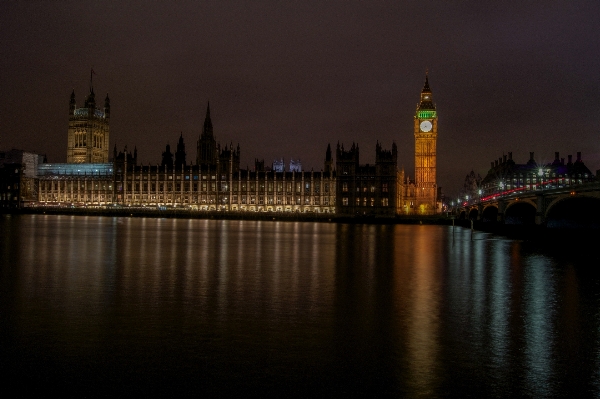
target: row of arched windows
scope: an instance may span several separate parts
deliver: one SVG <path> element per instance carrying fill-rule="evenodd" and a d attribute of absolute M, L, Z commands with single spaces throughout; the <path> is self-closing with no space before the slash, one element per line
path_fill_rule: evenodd
<path fill-rule="evenodd" d="M 78 131 L 80 132 L 75 132 L 74 137 L 74 147 L 77 148 L 87 147 L 86 136 L 88 135 L 83 131 Z M 93 148 L 103 148 L 103 135 L 99 134 L 93 134 L 92 139 L 93 140 L 92 144 Z"/>

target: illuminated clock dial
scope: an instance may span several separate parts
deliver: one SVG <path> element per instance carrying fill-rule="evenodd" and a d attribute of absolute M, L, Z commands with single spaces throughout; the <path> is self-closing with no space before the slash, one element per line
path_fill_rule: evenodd
<path fill-rule="evenodd" d="M 426 121 L 421 122 L 420 127 L 421 131 L 426 132 L 427 132 L 431 131 L 432 127 L 432 123 L 430 121 L 426 120 Z"/>

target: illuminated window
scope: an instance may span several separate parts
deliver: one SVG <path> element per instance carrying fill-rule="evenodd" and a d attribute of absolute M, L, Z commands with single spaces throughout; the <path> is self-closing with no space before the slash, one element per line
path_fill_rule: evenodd
<path fill-rule="evenodd" d="M 342 205 L 347 206 L 348 204 L 348 199 L 347 197 L 343 197 L 342 200 Z"/>
<path fill-rule="evenodd" d="M 348 184 L 347 182 L 343 182 L 342 186 L 342 190 L 343 192 L 347 192 L 348 190 Z"/>

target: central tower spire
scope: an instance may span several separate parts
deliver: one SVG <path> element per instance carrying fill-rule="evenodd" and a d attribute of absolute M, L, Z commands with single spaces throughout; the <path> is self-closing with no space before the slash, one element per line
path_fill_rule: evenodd
<path fill-rule="evenodd" d="M 216 141 L 213 134 L 213 127 L 210 115 L 210 104 L 208 101 L 204 124 L 197 145 L 197 154 L 196 161 L 198 165 L 217 165 L 217 150 Z"/>
<path fill-rule="evenodd" d="M 211 119 L 210 114 L 210 104 L 208 101 L 205 119 L 203 129 L 202 136 L 205 137 L 212 137 L 213 135 L 213 128 Z"/>

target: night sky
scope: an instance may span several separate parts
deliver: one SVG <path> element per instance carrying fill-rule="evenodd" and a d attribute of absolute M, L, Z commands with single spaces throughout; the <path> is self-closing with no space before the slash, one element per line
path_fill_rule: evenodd
<path fill-rule="evenodd" d="M 564 157 L 582 150 L 584 163 L 594 172 L 600 168 L 600 4 L 599 0 L 557 1 L 366 1 L 362 2 L 286 1 L 229 2 L 222 1 L 137 1 L 123 2 L 101 1 L 5 1 L 0 3 L 0 149 L 17 148 L 47 154 L 49 162 L 66 162 L 69 95 L 74 88 L 79 108 L 89 90 L 90 67 L 96 71 L 93 84 L 100 106 L 107 92 L 111 99 L 111 146 L 137 148 L 140 162 L 157 164 L 167 143 L 174 145 L 182 131 L 189 161 L 195 161 L 195 148 L 204 120 L 206 105 L 209 100 L 216 141 L 239 144 L 242 152 L 241 165 L 253 167 L 255 157 L 268 164 L 275 158 L 300 158 L 305 170 L 322 168 L 327 144 L 359 142 L 362 163 L 373 163 L 377 139 L 388 149 L 395 140 L 399 149 L 399 164 L 412 177 L 414 166 L 413 117 L 427 70 L 439 117 L 438 156 L 438 183 L 447 195 L 457 193 L 470 169 L 485 175 L 491 162 L 511 150 L 516 163 L 525 163 L 532 150 L 538 163 L 552 161 L 556 150 Z"/>

